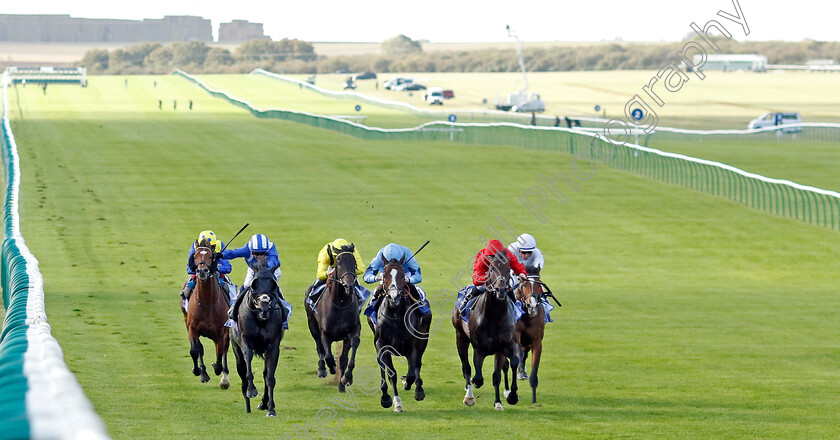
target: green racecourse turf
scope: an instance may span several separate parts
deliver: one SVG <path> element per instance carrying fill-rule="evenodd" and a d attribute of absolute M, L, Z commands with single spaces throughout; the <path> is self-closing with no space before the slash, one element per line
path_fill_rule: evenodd
<path fill-rule="evenodd" d="M 837 300 L 840 236 L 836 232 L 753 211 L 735 203 L 602 167 L 562 204 L 550 199 L 542 211 L 549 223 L 542 225 L 517 200 L 544 175 L 569 170 L 569 156 L 507 147 L 467 146 L 426 142 L 369 142 L 296 124 L 260 119 L 199 91 L 182 78 L 168 77 L 131 77 L 127 89 L 119 77 L 91 77 L 89 88 L 50 86 L 45 96 L 35 87 L 11 89 L 11 118 L 20 151 L 22 174 L 21 231 L 42 266 L 50 325 L 64 350 L 66 361 L 115 439 L 275 439 L 291 433 L 294 425 L 315 424 L 319 409 L 332 406 L 343 424 L 333 438 L 754 438 L 834 438 L 840 428 L 840 304 Z M 488 361 L 476 407 L 463 406 L 463 384 L 451 326 L 437 310 L 435 325 L 440 324 L 424 358 L 425 402 L 416 402 L 404 391 L 405 414 L 380 408 L 378 396 L 356 391 L 357 412 L 330 401 L 340 397 L 333 382 L 315 377 L 316 357 L 302 308 L 303 292 L 314 276 L 316 253 L 325 242 L 340 236 L 355 242 L 365 260 L 390 240 L 415 248 L 428 238 L 432 243 L 419 256 L 427 293 L 452 288 L 448 280 L 467 267 L 489 225 L 501 215 L 518 231 L 534 233 L 548 261 L 544 277 L 563 303 L 547 329 L 537 405 L 529 404 L 527 384 L 521 383 L 521 404 L 493 412 Z M 211 227 L 225 240 L 245 222 L 252 223 L 245 235 L 263 231 L 277 243 L 283 265 L 282 289 L 295 307 L 277 375 L 277 420 L 245 413 L 237 376 L 232 372 L 232 389 L 219 391 L 216 378 L 203 385 L 192 375 L 185 329 L 177 303 L 188 247 L 199 231 Z M 364 325 L 356 375 L 375 366 L 371 332 Z M 158 97 L 178 98 L 178 110 L 157 110 Z M 234 280 L 243 278 L 243 262 L 236 260 Z M 191 98 L 196 104 L 190 113 L 181 103 Z"/>
<path fill-rule="evenodd" d="M 839 75 L 801 74 L 724 74 L 720 72 L 708 72 L 707 83 L 687 83 L 685 92 L 671 95 L 678 102 L 661 108 L 659 126 L 667 126 L 669 121 L 678 127 L 697 126 L 706 129 L 732 128 L 733 120 L 744 120 L 734 128 L 746 128 L 746 116 L 761 113 L 760 105 L 767 105 L 766 109 L 800 109 L 812 112 L 810 119 L 805 112 L 805 121 L 840 119 L 840 113 L 826 104 L 825 99 L 840 99 L 836 82 L 840 81 Z M 655 133 L 646 144 L 651 147 L 721 162 L 758 174 L 840 192 L 840 175 L 836 171 L 840 165 L 840 129 L 832 129 L 828 134 L 834 141 L 810 139 L 801 135 L 785 135 L 780 141 L 771 135 L 729 137 L 689 135 L 679 139 L 675 134 Z M 287 108 L 324 114 L 336 114 L 353 108 L 357 101 L 326 97 L 284 82 L 259 75 L 202 75 L 201 79 L 212 87 L 223 89 L 236 96 L 247 100 L 259 108 Z M 597 100 L 599 95 L 584 83 L 588 77 L 580 72 L 543 73 L 537 76 L 543 84 L 561 87 L 562 97 L 570 94 L 579 102 L 586 99 Z M 390 127 L 409 127 L 426 120 L 406 112 L 387 110 L 362 102 L 363 114 L 370 114 L 368 125 Z M 614 90 L 634 91 L 632 81 L 652 72 L 590 72 L 592 84 L 605 84 Z M 506 80 L 503 74 L 438 74 L 431 76 L 475 89 L 479 83 L 489 88 L 493 82 Z M 386 99 L 408 98 L 406 93 L 375 90 L 371 81 L 359 81 L 359 92 Z M 334 84 L 337 75 L 321 75 L 316 83 L 328 88 L 340 89 L 340 84 Z M 740 108 L 722 106 L 721 102 L 749 102 L 757 104 Z M 445 104 L 443 110 L 462 105 L 469 107 L 460 97 Z M 415 97 L 406 100 L 421 108 L 427 107 Z M 703 90 L 707 95 L 692 94 L 690 86 Z M 685 115 L 692 111 L 698 116 L 686 120 Z M 719 111 L 728 117 L 711 117 Z M 817 93 L 819 87 L 825 88 L 824 92 Z"/>

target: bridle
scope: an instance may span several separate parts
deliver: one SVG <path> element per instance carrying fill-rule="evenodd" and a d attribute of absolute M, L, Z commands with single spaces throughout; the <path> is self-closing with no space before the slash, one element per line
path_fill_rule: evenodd
<path fill-rule="evenodd" d="M 516 291 L 516 299 L 523 303 L 529 316 L 534 316 L 538 313 L 538 309 L 541 305 L 541 295 L 537 295 L 536 285 L 544 285 L 538 278 L 532 277 L 528 277 L 528 281 L 520 284 Z M 524 292 L 526 284 L 531 288 L 530 294 L 526 296 Z M 529 301 L 533 299 L 533 304 Z"/>
<path fill-rule="evenodd" d="M 212 259 L 209 267 L 207 262 L 203 259 L 196 264 L 196 275 L 201 281 L 205 281 L 215 275 L 211 269 L 212 265 Z M 198 299 L 198 295 L 193 295 L 198 305 L 203 308 L 212 308 L 216 303 L 218 295 L 214 295 L 214 299 L 211 303 L 205 304 Z M 195 248 L 195 255 L 205 255 L 209 252 L 212 256 L 212 251 L 209 247 L 203 246 Z M 199 269 L 206 269 L 206 273 L 202 270 Z"/>
<path fill-rule="evenodd" d="M 347 251 L 339 253 L 332 257 L 335 263 L 335 273 L 337 274 L 333 278 L 333 282 L 338 281 L 348 295 L 351 295 L 351 301 L 346 305 L 340 305 L 335 303 L 335 298 L 331 298 L 331 301 L 334 306 L 338 308 L 344 308 L 349 307 L 352 303 L 352 291 L 355 287 L 357 276 L 355 272 L 356 261 L 353 252 Z M 338 274 L 339 267 L 339 257 L 349 254 L 353 262 L 352 269 L 348 270 L 341 274 Z M 348 276 L 350 276 L 350 280 L 344 281 Z"/>

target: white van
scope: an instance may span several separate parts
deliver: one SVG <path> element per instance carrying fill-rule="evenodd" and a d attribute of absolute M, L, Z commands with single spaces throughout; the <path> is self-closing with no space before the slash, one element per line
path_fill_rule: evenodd
<path fill-rule="evenodd" d="M 787 133 L 799 132 L 803 131 L 801 125 L 795 125 L 803 123 L 799 112 L 768 112 L 763 114 L 749 123 L 748 128 L 753 129 L 776 126 L 779 125 L 793 125 L 788 127 L 784 127 L 782 130 Z"/>
<path fill-rule="evenodd" d="M 430 105 L 443 105 L 444 96 L 443 93 L 443 89 L 439 87 L 428 87 L 428 93 L 423 97 L 428 103 Z"/>
<path fill-rule="evenodd" d="M 384 88 L 390 90 L 396 90 L 397 87 L 406 84 L 412 83 L 414 82 L 412 78 L 400 77 L 394 77 L 383 83 Z"/>

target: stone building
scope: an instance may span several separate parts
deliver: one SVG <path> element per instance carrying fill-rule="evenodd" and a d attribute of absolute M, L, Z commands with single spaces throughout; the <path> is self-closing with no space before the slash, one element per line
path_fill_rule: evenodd
<path fill-rule="evenodd" d="M 253 39 L 267 39 L 268 37 L 264 35 L 263 23 L 254 23 L 244 20 L 234 20 L 229 23 L 221 23 L 219 27 L 219 42 L 242 42 Z"/>
<path fill-rule="evenodd" d="M 149 41 L 164 42 L 197 40 L 207 42 L 213 42 L 211 20 L 193 16 L 166 16 L 161 19 L 130 20 L 73 18 L 68 15 L 20 15 L 0 14 L 0 41 L 29 42 L 141 42 Z"/>

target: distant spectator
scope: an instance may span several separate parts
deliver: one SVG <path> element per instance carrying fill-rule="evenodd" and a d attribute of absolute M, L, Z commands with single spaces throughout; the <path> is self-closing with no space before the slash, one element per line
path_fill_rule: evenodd
<path fill-rule="evenodd" d="M 155 80 L 153 83 L 153 87 L 156 88 L 157 84 L 157 83 Z"/>
<path fill-rule="evenodd" d="M 193 108 L 193 102 L 190 98 L 189 103 L 189 110 L 192 110 Z"/>
<path fill-rule="evenodd" d="M 159 110 L 162 110 L 162 100 L 159 100 Z"/>
<path fill-rule="evenodd" d="M 173 100 L 173 110 L 177 110 L 177 100 Z"/>
<path fill-rule="evenodd" d="M 567 127 L 571 129 L 572 127 L 572 120 L 566 116 L 564 116 L 565 121 L 567 125 Z"/>
<path fill-rule="evenodd" d="M 128 79 L 125 79 L 124 82 L 124 87 L 127 87 L 128 83 Z"/>
<path fill-rule="evenodd" d="M 531 123 L 532 126 L 536 126 L 536 116 L 534 112 L 532 112 Z"/>
<path fill-rule="evenodd" d="M 554 126 L 557 127 L 559 127 L 560 123 L 560 119 L 559 116 L 555 116 L 555 122 Z"/>

